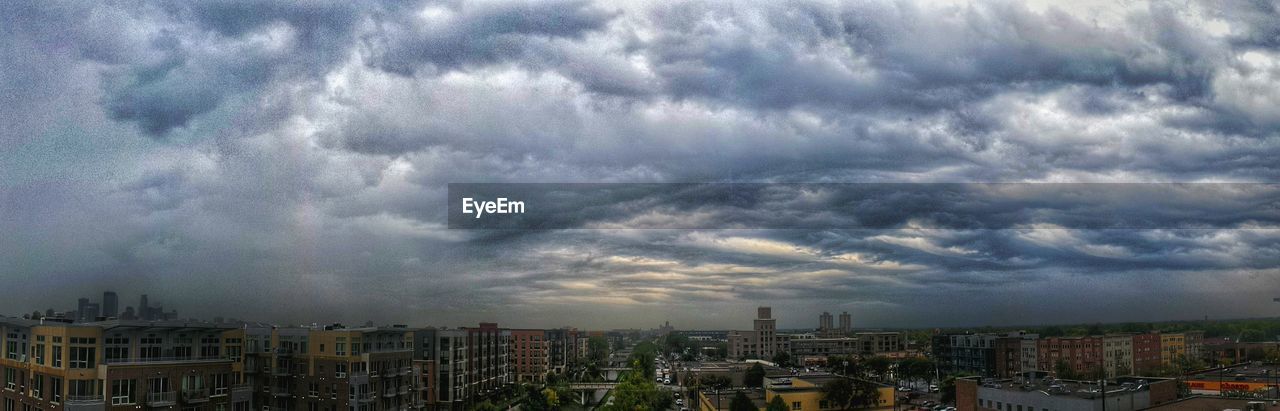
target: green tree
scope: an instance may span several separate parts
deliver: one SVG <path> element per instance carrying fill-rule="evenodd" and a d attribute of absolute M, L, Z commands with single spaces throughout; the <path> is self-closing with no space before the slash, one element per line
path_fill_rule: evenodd
<path fill-rule="evenodd" d="M 1056 377 L 1062 379 L 1078 379 L 1075 371 L 1065 359 L 1058 359 L 1054 367 L 1054 372 Z"/>
<path fill-rule="evenodd" d="M 889 358 L 881 356 L 874 356 L 864 360 L 865 367 L 870 377 L 872 377 L 877 381 L 884 382 L 893 363 Z"/>
<path fill-rule="evenodd" d="M 670 407 L 674 400 L 670 392 L 658 388 L 651 378 L 646 377 L 642 368 L 637 366 L 626 372 L 613 390 L 613 404 L 603 408 L 607 411 L 629 411 L 666 409 Z"/>
<path fill-rule="evenodd" d="M 498 411 L 499 409 L 498 407 L 488 400 L 472 405 L 470 408 L 471 411 Z"/>
<path fill-rule="evenodd" d="M 755 363 L 747 370 L 744 376 L 744 385 L 753 388 L 759 388 L 763 386 L 763 382 L 765 375 L 765 371 L 763 367 L 760 363 Z"/>
<path fill-rule="evenodd" d="M 956 396 L 955 376 L 949 376 L 942 381 L 939 385 L 939 391 L 942 403 L 954 403 Z"/>
<path fill-rule="evenodd" d="M 790 356 L 787 352 L 783 351 L 778 351 L 774 356 L 771 361 L 780 366 L 784 367 L 790 365 L 791 360 Z"/>
<path fill-rule="evenodd" d="M 878 403 L 879 391 L 873 383 L 866 381 L 848 378 L 840 378 L 827 382 L 822 388 L 824 398 L 843 410 L 851 410 L 857 408 L 870 408 Z"/>
<path fill-rule="evenodd" d="M 775 395 L 771 401 L 767 405 L 766 411 L 790 411 L 790 409 L 780 395 Z"/>
<path fill-rule="evenodd" d="M 742 391 L 738 391 L 732 399 L 729 407 L 730 411 L 758 411 L 758 410 L 750 399 Z"/>

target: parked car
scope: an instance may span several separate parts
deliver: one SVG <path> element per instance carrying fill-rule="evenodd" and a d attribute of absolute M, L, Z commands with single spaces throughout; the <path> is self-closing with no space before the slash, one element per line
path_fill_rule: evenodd
<path fill-rule="evenodd" d="M 934 384 L 931 384 L 929 387 L 930 392 L 938 392 L 939 390 L 939 389 L 938 385 Z"/>

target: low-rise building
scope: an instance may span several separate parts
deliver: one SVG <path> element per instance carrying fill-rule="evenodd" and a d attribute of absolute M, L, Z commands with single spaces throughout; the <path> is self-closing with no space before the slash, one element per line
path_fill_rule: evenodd
<path fill-rule="evenodd" d="M 776 396 L 780 396 L 790 410 L 803 411 L 813 411 L 836 410 L 841 409 L 837 404 L 827 399 L 823 387 L 836 380 L 845 379 L 857 384 L 865 384 L 875 387 L 878 394 L 873 403 L 865 404 L 854 408 L 860 410 L 885 410 L 894 408 L 896 401 L 896 389 L 891 385 L 883 384 L 862 380 L 857 380 L 842 376 L 827 374 L 820 375 L 808 375 L 771 377 L 765 379 L 765 399 L 770 402 Z"/>
<path fill-rule="evenodd" d="M 1103 411 L 1136 411 L 1177 400 L 1177 381 L 1172 379 L 1123 377 L 1103 387 L 1093 382 L 1086 382 L 1052 379 L 1030 380 L 1008 379 L 984 379 L 980 377 L 956 378 L 956 407 L 958 411 Z"/>

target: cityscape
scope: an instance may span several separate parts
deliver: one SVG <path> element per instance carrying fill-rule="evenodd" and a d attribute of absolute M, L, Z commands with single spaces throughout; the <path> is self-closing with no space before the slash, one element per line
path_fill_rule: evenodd
<path fill-rule="evenodd" d="M 813 328 L 780 330 L 769 306 L 758 307 L 750 327 L 726 330 L 684 330 L 667 322 L 650 329 L 507 328 L 494 321 L 459 327 L 362 324 L 285 325 L 227 319 L 181 319 L 140 296 L 138 308 L 120 310 L 117 293 L 106 291 L 100 304 L 81 297 L 76 311 L 35 313 L 0 318 L 0 362 L 5 384 L 0 396 L 11 409 L 84 411 L 132 408 L 202 410 L 369 410 L 608 409 L 628 401 L 624 409 L 766 410 L 781 404 L 787 410 L 953 410 L 1089 410 L 1106 405 L 1110 410 L 1188 410 L 1232 406 L 1252 407 L 1280 394 L 1280 323 L 1275 319 L 1127 324 L 1094 324 L 1070 331 L 1053 325 L 1027 330 L 860 329 L 848 312 L 818 314 Z"/>
<path fill-rule="evenodd" d="M 1280 411 L 1280 0 L 0 0 L 0 411 Z"/>

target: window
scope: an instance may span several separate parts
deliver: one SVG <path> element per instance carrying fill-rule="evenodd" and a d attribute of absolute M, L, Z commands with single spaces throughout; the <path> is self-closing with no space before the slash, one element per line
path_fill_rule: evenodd
<path fill-rule="evenodd" d="M 50 390 L 52 394 L 50 401 L 56 404 L 62 402 L 62 379 L 55 377 L 50 377 Z"/>
<path fill-rule="evenodd" d="M 96 348 L 92 347 L 71 347 L 70 364 L 70 368 L 77 369 L 84 369 L 96 367 L 95 354 L 96 356 Z"/>
<path fill-rule="evenodd" d="M 38 399 L 44 399 L 43 392 L 44 375 L 34 374 L 31 379 L 31 396 Z"/>
<path fill-rule="evenodd" d="M 339 342 L 335 344 L 335 351 L 336 355 L 341 356 L 345 356 L 346 354 L 346 344 L 342 342 Z"/>
<path fill-rule="evenodd" d="M 227 394 L 228 386 L 228 374 L 213 374 L 211 375 L 213 391 L 213 395 L 223 395 Z"/>
<path fill-rule="evenodd" d="M 802 403 L 798 401 L 794 401 L 796 402 L 792 402 L 792 410 L 801 410 L 802 408 Z"/>
<path fill-rule="evenodd" d="M 16 389 L 16 370 L 12 368 L 5 368 L 4 372 L 5 382 L 5 389 L 12 391 Z"/>
<path fill-rule="evenodd" d="M 37 365 L 45 365 L 45 344 L 41 343 L 33 345 L 33 356 Z"/>
<path fill-rule="evenodd" d="M 128 346 L 106 346 L 104 354 L 104 361 L 110 362 L 117 361 L 123 361 L 128 359 Z"/>
<path fill-rule="evenodd" d="M 111 405 L 120 405 L 135 404 L 134 394 L 136 386 L 136 380 L 128 379 L 130 380 L 113 380 L 111 387 Z"/>
<path fill-rule="evenodd" d="M 340 378 L 346 377 L 346 368 L 347 368 L 345 363 L 336 363 L 335 366 L 335 377 Z"/>

